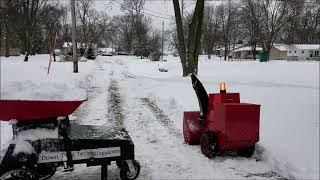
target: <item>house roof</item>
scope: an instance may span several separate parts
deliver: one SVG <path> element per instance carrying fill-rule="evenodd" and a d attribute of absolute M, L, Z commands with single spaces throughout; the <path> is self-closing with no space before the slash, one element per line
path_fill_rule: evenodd
<path fill-rule="evenodd" d="M 296 49 L 307 50 L 313 50 L 320 49 L 320 44 L 293 44 L 293 45 Z"/>
<path fill-rule="evenodd" d="M 233 52 L 246 51 L 250 51 L 253 49 L 249 46 L 244 46 L 246 47 L 239 48 L 235 50 L 233 50 Z M 256 47 L 257 52 L 258 51 L 261 51 L 263 49 L 260 47 Z"/>
<path fill-rule="evenodd" d="M 63 46 L 61 47 L 71 47 L 72 46 L 72 42 L 64 42 Z M 84 48 L 85 44 L 85 43 L 77 43 L 77 48 L 80 48 L 82 45 Z M 93 47 L 97 47 L 97 44 L 93 43 L 92 44 Z"/>
<path fill-rule="evenodd" d="M 231 47 L 231 51 L 237 49 L 244 46 L 242 45 L 244 44 L 235 44 L 234 49 L 232 45 Z M 220 47 L 222 48 L 218 48 L 215 50 L 225 50 L 225 47 Z"/>
<path fill-rule="evenodd" d="M 115 52 L 115 49 L 113 48 L 99 48 L 100 51 L 107 52 Z"/>
<path fill-rule="evenodd" d="M 281 44 L 274 44 L 273 47 L 280 51 L 289 51 L 287 50 L 291 48 L 287 45 Z"/>

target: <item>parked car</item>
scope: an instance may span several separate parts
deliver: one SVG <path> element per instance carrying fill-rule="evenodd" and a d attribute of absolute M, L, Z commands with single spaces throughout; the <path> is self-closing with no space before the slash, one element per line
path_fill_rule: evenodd
<path fill-rule="evenodd" d="M 102 52 L 101 55 L 104 56 L 113 56 L 115 54 L 112 52 Z"/>

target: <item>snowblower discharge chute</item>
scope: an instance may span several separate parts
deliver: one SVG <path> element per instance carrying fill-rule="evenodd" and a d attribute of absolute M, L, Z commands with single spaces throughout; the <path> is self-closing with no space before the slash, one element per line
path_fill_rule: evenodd
<path fill-rule="evenodd" d="M 200 144 L 202 153 L 206 156 L 212 158 L 216 156 L 218 152 L 229 151 L 236 151 L 241 156 L 250 157 L 254 154 L 255 145 L 259 140 L 259 129 L 260 109 L 260 105 L 248 103 L 240 103 L 240 93 L 231 93 L 227 92 L 225 83 L 224 82 L 220 84 L 220 93 L 214 93 L 208 95 L 202 84 L 196 76 L 193 74 L 191 75 L 192 85 L 198 98 L 200 109 L 200 111 L 194 111 L 184 112 L 183 123 L 183 133 L 186 144 Z"/>

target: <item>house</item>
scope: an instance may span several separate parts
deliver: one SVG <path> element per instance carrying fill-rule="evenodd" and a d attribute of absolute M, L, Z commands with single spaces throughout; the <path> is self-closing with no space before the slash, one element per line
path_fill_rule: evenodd
<path fill-rule="evenodd" d="M 288 47 L 288 51 L 287 56 L 288 56 L 288 60 L 320 60 L 320 44 L 293 44 Z"/>
<path fill-rule="evenodd" d="M 240 48 L 239 48 L 231 51 L 230 54 L 231 58 L 236 59 L 253 59 L 253 55 L 251 46 L 245 46 Z M 256 47 L 256 58 L 259 58 L 259 53 L 263 52 L 261 47 Z"/>
<path fill-rule="evenodd" d="M 98 51 L 99 54 L 104 55 L 115 55 L 116 52 L 114 48 L 99 48 Z"/>
<path fill-rule="evenodd" d="M 61 48 L 61 55 L 66 56 L 71 56 L 73 52 L 72 42 L 64 42 L 63 46 Z M 80 57 L 81 52 L 80 49 L 85 47 L 85 43 L 77 43 L 77 53 Z M 94 54 L 97 55 L 98 50 L 97 49 L 97 44 L 93 43 L 90 44 L 86 46 L 88 46 L 87 48 L 91 45 L 91 46 L 93 49 Z M 84 54 L 87 50 L 87 49 L 86 48 Z M 67 60 L 68 60 L 68 58 L 64 59 Z"/>
<path fill-rule="evenodd" d="M 289 47 L 288 45 L 280 44 L 274 44 L 270 51 L 269 58 L 269 59 L 274 60 L 287 60 L 288 56 L 288 51 Z"/>
<path fill-rule="evenodd" d="M 61 55 L 65 55 L 64 56 L 68 55 L 72 55 L 73 51 L 72 42 L 64 42 L 63 46 L 61 48 Z M 81 46 L 84 47 L 84 43 L 77 43 L 77 53 L 80 54 L 80 50 Z"/>
<path fill-rule="evenodd" d="M 21 49 L 19 48 L 9 48 L 9 56 L 19 56 L 21 53 Z M 0 48 L 0 56 L 5 56 L 6 54 L 6 49 L 4 48 Z"/>
<path fill-rule="evenodd" d="M 225 53 L 225 47 L 222 47 L 214 50 L 214 54 L 218 55 L 219 57 L 223 57 Z M 230 52 L 234 50 L 238 49 L 244 46 L 243 44 L 235 44 L 232 46 L 230 46 L 230 50 L 229 50 Z"/>

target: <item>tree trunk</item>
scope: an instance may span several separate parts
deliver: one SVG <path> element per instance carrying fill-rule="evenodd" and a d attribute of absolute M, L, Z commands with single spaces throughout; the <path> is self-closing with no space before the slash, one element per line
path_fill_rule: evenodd
<path fill-rule="evenodd" d="M 181 17 L 180 11 L 179 2 L 178 0 L 173 0 L 174 7 L 177 27 L 178 44 L 178 48 L 181 61 L 183 70 L 183 76 L 187 76 L 193 73 L 197 74 L 198 70 L 198 57 L 201 37 L 202 31 L 203 16 L 204 4 L 204 0 L 197 0 L 197 1 L 194 13 L 192 18 L 192 22 L 189 25 L 188 44 L 188 48 L 186 53 L 186 47 L 184 41 L 184 35 Z"/>
<path fill-rule="evenodd" d="M 5 57 L 9 57 L 10 56 L 10 52 L 8 51 L 10 51 L 9 46 L 9 35 L 8 28 L 8 24 L 6 24 L 6 28 L 5 33 L 6 31 L 5 39 L 6 37 L 5 42 Z M 1 42 L 1 38 L 0 40 Z"/>
<path fill-rule="evenodd" d="M 252 43 L 252 47 L 251 45 L 253 57 L 254 61 L 256 61 L 256 43 Z"/>
<path fill-rule="evenodd" d="M 186 59 L 186 49 L 184 39 L 184 35 L 182 21 L 180 9 L 179 0 L 173 0 L 174 9 L 175 15 L 176 24 L 177 28 L 178 48 L 180 58 L 184 77 L 188 75 L 187 69 L 188 67 Z"/>
<path fill-rule="evenodd" d="M 193 71 L 196 75 L 198 72 L 198 58 L 200 47 L 201 38 L 202 32 L 203 18 L 204 4 L 204 0 L 198 0 L 196 6 L 196 12 L 198 12 L 193 15 L 194 16 L 198 17 L 197 22 L 196 34 L 196 38 L 194 54 L 194 67 Z"/>
<path fill-rule="evenodd" d="M 225 48 L 224 55 L 224 60 L 226 61 L 227 60 L 228 48 L 226 44 L 225 43 L 225 47 L 223 48 Z"/>
<path fill-rule="evenodd" d="M 30 39 L 28 29 L 27 31 L 26 35 L 27 33 L 26 38 L 26 54 L 24 60 L 26 63 L 28 60 L 28 59 L 30 52 Z"/>

